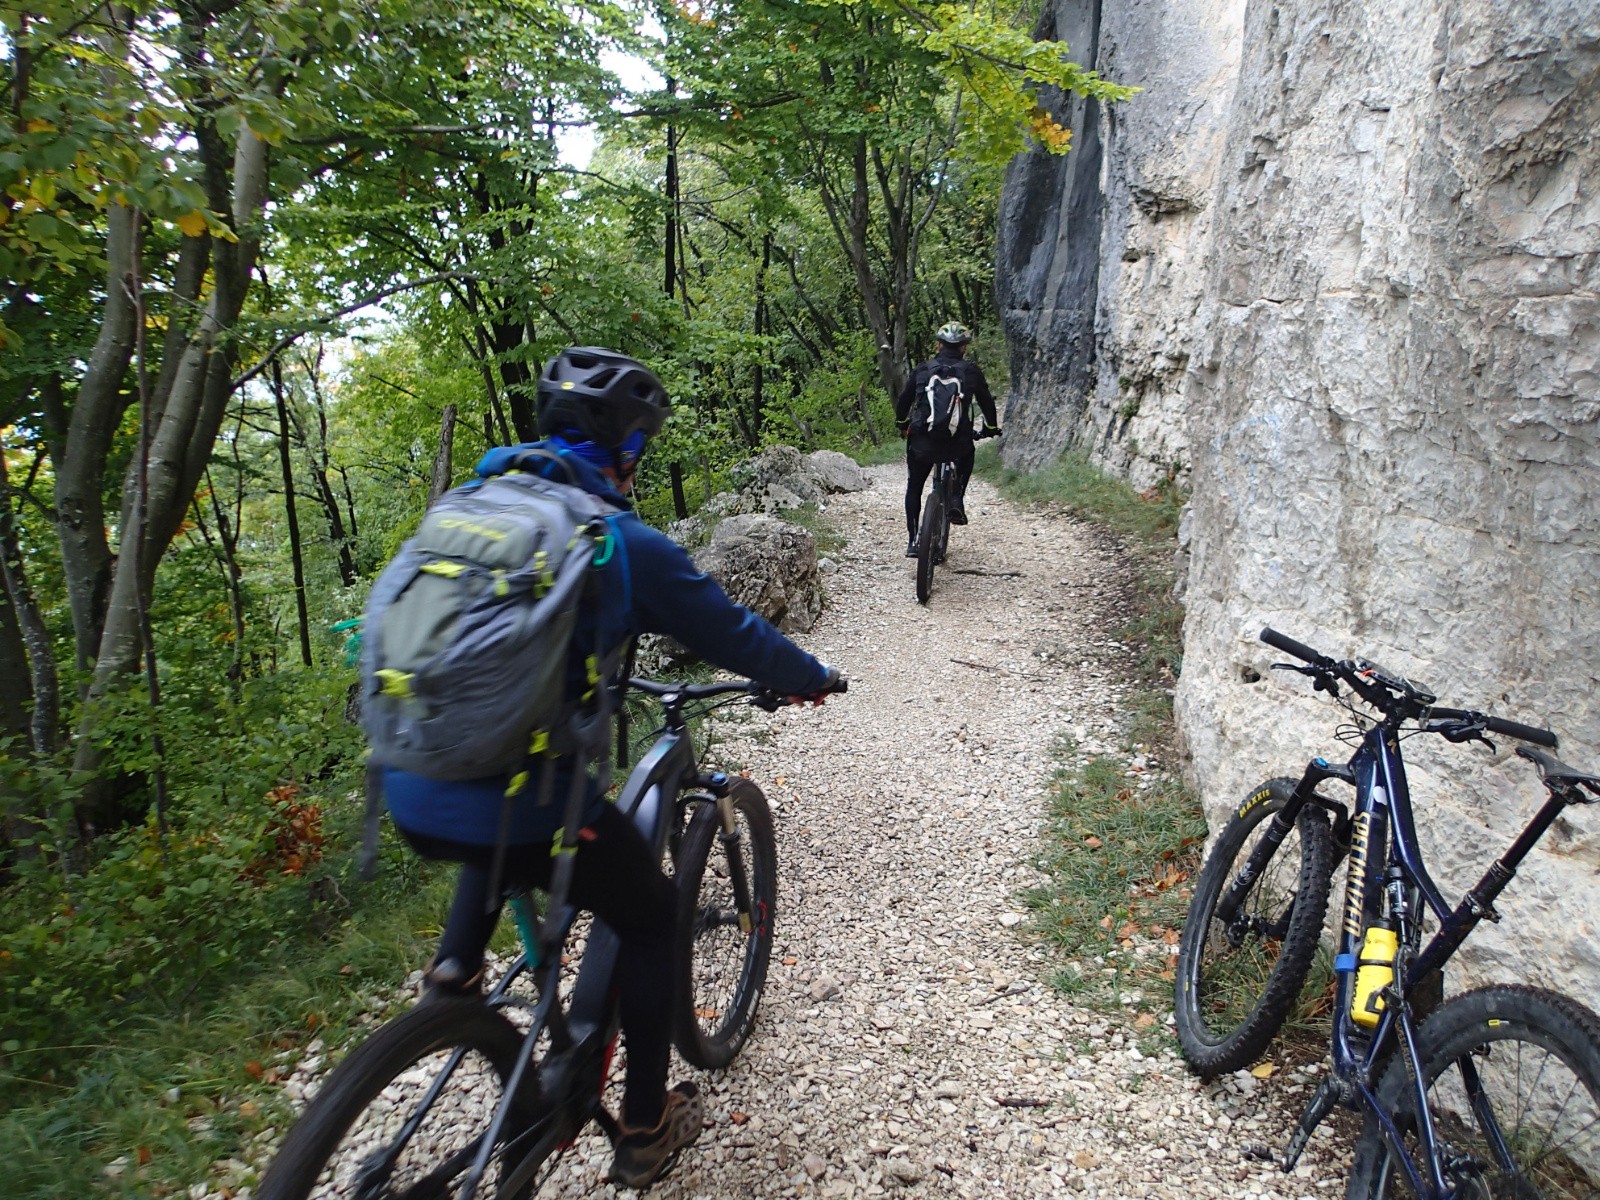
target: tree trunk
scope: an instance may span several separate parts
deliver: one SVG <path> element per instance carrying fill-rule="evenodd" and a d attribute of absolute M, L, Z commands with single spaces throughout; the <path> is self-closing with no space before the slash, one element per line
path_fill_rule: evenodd
<path fill-rule="evenodd" d="M 289 440 L 289 426 L 281 368 L 275 359 L 271 371 L 278 423 L 278 446 L 289 539 L 301 658 L 304 666 L 310 667 L 313 663 L 304 573 L 302 543 L 296 507 L 295 491 Z"/>
<path fill-rule="evenodd" d="M 237 553 L 239 537 L 238 523 L 221 504 L 209 469 L 206 476 L 216 530 L 217 550 L 228 593 L 233 638 L 232 657 L 227 673 L 236 702 L 241 698 L 245 633 L 245 607 L 242 580 L 243 576 Z M 196 500 L 197 522 L 202 517 Z"/>
<path fill-rule="evenodd" d="M 184 344 L 175 367 L 164 365 L 151 401 L 151 432 L 145 476 L 147 489 L 138 488 L 133 466 L 124 493 L 122 521 L 124 555 L 137 543 L 138 570 L 115 570 L 89 691 L 91 700 L 106 694 L 138 667 L 141 654 L 141 594 L 148 595 L 160 560 L 179 527 L 212 450 L 231 394 L 235 352 L 230 334 L 243 306 L 259 245 L 253 231 L 267 191 L 267 146 L 244 125 L 240 128 L 229 171 L 217 131 L 202 122 L 196 136 L 207 164 L 207 182 L 212 208 L 230 214 L 237 243 L 206 236 L 212 256 L 212 287 L 194 334 Z M 87 709 L 76 744 L 74 766 L 85 784 L 77 815 L 86 837 L 108 826 L 115 816 L 111 789 L 97 776 L 104 752 L 94 732 L 92 708 Z M 127 274 L 111 276 L 110 291 L 127 290 L 136 265 L 131 246 L 124 262 Z M 143 493 L 142 515 L 133 502 Z M 224 190 L 231 177 L 232 197 Z"/>
<path fill-rule="evenodd" d="M 34 752 L 42 757 L 56 750 L 59 738 L 59 682 L 51 637 L 28 579 L 15 521 L 15 512 L 5 468 L 3 446 L 0 446 L 0 585 L 0 669 L 6 676 L 0 683 L 0 727 L 27 736 Z"/>
<path fill-rule="evenodd" d="M 763 234 L 762 257 L 755 284 L 755 299 L 753 317 L 754 332 L 759 344 L 762 337 L 771 330 L 771 321 L 768 310 L 766 282 L 772 256 L 772 237 L 769 231 Z M 753 418 L 758 434 L 764 417 L 765 401 L 765 391 L 764 348 L 758 353 L 753 370 L 752 407 Z"/>
<path fill-rule="evenodd" d="M 135 346 L 134 307 L 127 283 L 135 268 L 136 216 L 129 207 L 112 203 L 106 213 L 106 289 L 99 332 L 67 421 L 58 397 L 53 405 L 47 396 L 47 411 L 55 414 L 49 436 L 56 489 L 56 528 L 73 626 L 76 666 L 83 679 L 93 663 L 103 628 L 114 565 L 107 534 L 103 497 L 107 464 L 114 436 L 134 395 L 126 389 L 126 377 Z"/>
<path fill-rule="evenodd" d="M 453 472 L 453 445 L 457 411 L 455 404 L 447 404 L 442 413 L 439 447 L 434 459 L 427 504 L 430 508 L 450 486 Z"/>

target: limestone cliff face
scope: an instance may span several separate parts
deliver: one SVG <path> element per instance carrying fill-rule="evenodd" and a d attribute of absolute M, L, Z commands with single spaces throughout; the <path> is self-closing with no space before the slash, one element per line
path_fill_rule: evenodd
<path fill-rule="evenodd" d="M 1328 751 L 1338 711 L 1311 698 L 1304 680 L 1266 670 L 1276 656 L 1254 639 L 1266 623 L 1336 655 L 1364 654 L 1433 685 L 1443 701 L 1556 728 L 1568 762 L 1600 770 L 1600 7 L 1581 0 L 1054 0 L 1041 24 L 1105 74 L 1147 90 L 1110 112 L 1079 104 L 1068 159 L 1028 155 L 1013 165 L 1002 209 L 998 288 L 1013 357 L 1007 459 L 1031 466 L 1074 444 L 1139 486 L 1175 473 L 1192 487 L 1180 725 L 1209 811 L 1217 818 L 1259 777 L 1297 771 L 1311 753 Z M 1583 995 L 1600 988 L 1600 810 L 1572 810 L 1506 894 L 1507 925 L 1475 934 L 1464 975 L 1552 980 Z M 1457 893 L 1529 816 L 1542 792 L 1521 760 L 1417 739 L 1406 743 L 1422 832 L 1447 892 Z"/>

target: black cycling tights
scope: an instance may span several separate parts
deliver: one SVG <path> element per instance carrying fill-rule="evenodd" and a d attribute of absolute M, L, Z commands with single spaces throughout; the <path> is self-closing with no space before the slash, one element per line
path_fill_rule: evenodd
<path fill-rule="evenodd" d="M 645 838 L 626 817 L 608 805 L 594 822 L 582 831 L 574 866 L 571 902 L 603 919 L 622 939 L 616 969 L 621 1022 L 627 1049 L 627 1072 L 622 1120 L 632 1128 L 652 1128 L 660 1121 L 666 1088 L 673 997 L 672 952 L 677 892 L 661 872 Z M 472 971 L 480 963 L 499 914 L 499 905 L 490 906 L 488 891 L 493 849 L 401 831 L 423 857 L 462 863 L 450 914 L 438 946 L 437 961 L 454 958 Z M 549 885 L 553 861 L 548 843 L 510 845 L 505 866 L 506 882 L 543 889 Z"/>
<path fill-rule="evenodd" d="M 907 464 L 908 478 L 905 499 L 906 520 L 909 536 L 914 539 L 917 534 L 920 518 L 923 489 L 939 458 L 927 457 L 918 452 L 914 443 L 907 443 Z M 975 447 L 970 444 L 952 460 L 956 467 L 956 486 L 957 498 L 963 496 L 974 467 Z"/>

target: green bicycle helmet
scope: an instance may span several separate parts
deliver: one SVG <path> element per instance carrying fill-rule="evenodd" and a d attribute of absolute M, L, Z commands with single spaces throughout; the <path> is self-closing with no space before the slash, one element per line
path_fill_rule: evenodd
<path fill-rule="evenodd" d="M 948 322 L 937 331 L 936 338 L 941 343 L 954 346 L 963 346 L 971 342 L 973 336 L 971 331 L 965 326 L 958 322 Z"/>

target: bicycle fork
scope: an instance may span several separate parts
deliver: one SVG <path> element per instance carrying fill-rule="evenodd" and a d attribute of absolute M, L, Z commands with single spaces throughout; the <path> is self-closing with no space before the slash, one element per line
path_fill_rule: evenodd
<path fill-rule="evenodd" d="M 704 780 L 709 792 L 714 796 L 720 827 L 717 837 L 723 847 L 735 903 L 737 922 L 742 935 L 748 938 L 755 931 L 758 915 L 764 922 L 765 914 L 756 914 L 750 881 L 741 847 L 744 839 L 738 825 L 733 795 L 733 783 L 727 775 L 719 772 Z"/>
<path fill-rule="evenodd" d="M 1248 859 L 1218 901 L 1215 918 L 1231 931 L 1241 906 L 1255 883 L 1294 827 L 1300 813 L 1308 802 L 1335 809 L 1343 816 L 1343 810 L 1315 795 L 1315 788 L 1327 779 L 1337 779 L 1354 784 L 1354 776 L 1349 767 L 1334 766 L 1319 756 L 1310 762 L 1288 801 L 1273 817 L 1262 837 L 1252 851 Z"/>

